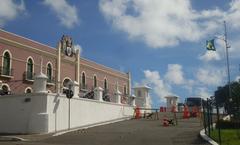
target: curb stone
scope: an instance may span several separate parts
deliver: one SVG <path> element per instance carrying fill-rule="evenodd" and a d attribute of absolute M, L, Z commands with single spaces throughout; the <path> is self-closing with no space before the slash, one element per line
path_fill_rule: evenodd
<path fill-rule="evenodd" d="M 200 132 L 200 136 L 205 140 L 211 144 L 214 145 L 219 145 L 219 144 L 205 134 L 205 130 L 203 128 Z"/>

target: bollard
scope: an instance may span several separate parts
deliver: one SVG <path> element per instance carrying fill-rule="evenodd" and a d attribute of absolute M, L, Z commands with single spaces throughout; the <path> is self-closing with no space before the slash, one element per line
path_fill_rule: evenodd
<path fill-rule="evenodd" d="M 188 119 L 190 116 L 190 114 L 187 106 L 185 104 L 184 108 L 183 117 L 184 119 Z"/>

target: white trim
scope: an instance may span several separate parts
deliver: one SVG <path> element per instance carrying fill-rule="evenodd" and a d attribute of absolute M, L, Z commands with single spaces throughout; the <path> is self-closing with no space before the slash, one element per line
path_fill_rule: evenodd
<path fill-rule="evenodd" d="M 31 91 L 31 93 L 33 93 L 33 89 L 30 87 L 26 87 L 24 93 L 27 93 L 27 89 L 30 89 Z"/>

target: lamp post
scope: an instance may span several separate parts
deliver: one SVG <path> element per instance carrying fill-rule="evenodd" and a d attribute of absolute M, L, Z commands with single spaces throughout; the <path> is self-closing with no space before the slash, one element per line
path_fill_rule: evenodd
<path fill-rule="evenodd" d="M 229 46 L 227 39 L 227 34 L 226 21 L 224 21 L 224 39 L 226 51 L 227 66 L 228 80 L 228 84 L 229 96 L 229 101 L 232 101 L 230 99 L 232 99 L 231 91 L 230 82 L 230 76 L 229 61 L 229 56 L 228 49 L 230 48 L 230 44 Z"/>
<path fill-rule="evenodd" d="M 230 75 L 230 71 L 229 64 L 230 66 L 229 59 L 229 53 L 228 48 L 229 50 L 230 46 L 228 43 L 227 36 L 227 30 L 226 21 L 224 21 L 224 38 L 214 37 L 216 38 L 224 41 L 225 45 L 226 61 L 227 68 L 228 84 L 228 100 L 229 104 L 228 103 L 228 108 L 229 110 L 229 105 L 230 103 L 232 100 L 231 88 L 230 83 L 232 82 L 230 82 L 231 80 Z"/>

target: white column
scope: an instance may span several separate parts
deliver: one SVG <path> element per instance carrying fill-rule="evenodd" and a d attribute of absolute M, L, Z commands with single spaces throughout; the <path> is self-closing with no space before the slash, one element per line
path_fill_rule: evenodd
<path fill-rule="evenodd" d="M 75 81 L 73 83 L 73 91 L 74 95 L 73 98 L 79 98 L 79 83 Z"/>
<path fill-rule="evenodd" d="M 33 89 L 35 93 L 47 93 L 48 91 L 46 89 L 47 80 L 47 76 L 42 73 L 39 74 L 34 77 L 34 80 Z"/>
<path fill-rule="evenodd" d="M 76 64 L 75 68 L 76 68 L 75 74 L 76 80 L 75 80 L 79 85 L 79 80 L 80 66 L 80 51 L 78 48 L 76 51 L 76 55 L 75 53 L 76 57 L 75 55 L 76 59 Z"/>
<path fill-rule="evenodd" d="M 100 87 L 96 87 L 94 90 L 94 99 L 97 100 L 101 101 L 102 103 L 103 99 L 103 89 Z"/>
<path fill-rule="evenodd" d="M 58 45 L 58 49 L 57 47 L 58 51 L 57 56 L 58 54 L 57 63 L 57 93 L 61 93 L 61 41 L 59 41 Z"/>
<path fill-rule="evenodd" d="M 135 107 L 136 105 L 136 99 L 135 101 L 136 96 L 134 95 L 133 94 L 130 98 L 131 102 L 130 100 L 130 105 Z"/>
<path fill-rule="evenodd" d="M 128 93 L 130 97 L 131 94 L 131 72 L 128 72 L 128 80 L 129 78 L 128 83 Z"/>
<path fill-rule="evenodd" d="M 117 88 L 117 91 L 115 93 L 116 102 L 117 104 L 121 104 L 121 94 L 122 94 Z"/>

